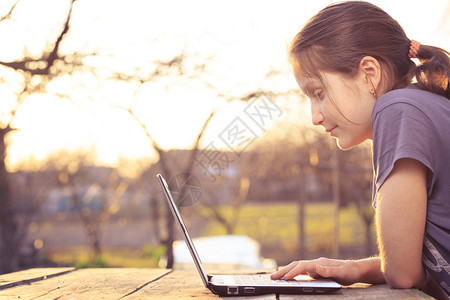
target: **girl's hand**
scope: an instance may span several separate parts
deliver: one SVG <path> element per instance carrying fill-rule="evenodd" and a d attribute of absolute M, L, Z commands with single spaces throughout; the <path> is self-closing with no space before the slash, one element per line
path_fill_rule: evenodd
<path fill-rule="evenodd" d="M 313 278 L 330 278 L 343 285 L 349 285 L 361 281 L 361 273 L 358 265 L 358 261 L 344 260 L 339 260 L 323 258 L 313 260 L 295 261 L 282 269 L 271 274 L 271 279 L 280 279 L 289 280 L 300 274 L 305 275 L 307 274 Z"/>

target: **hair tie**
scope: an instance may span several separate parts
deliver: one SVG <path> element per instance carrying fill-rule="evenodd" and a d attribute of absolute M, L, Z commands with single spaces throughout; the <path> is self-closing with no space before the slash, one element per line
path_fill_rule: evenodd
<path fill-rule="evenodd" d="M 415 58 L 417 58 L 417 54 L 420 46 L 421 44 L 415 40 L 411 40 L 411 43 L 409 51 L 409 55 L 408 55 L 410 59 Z"/>

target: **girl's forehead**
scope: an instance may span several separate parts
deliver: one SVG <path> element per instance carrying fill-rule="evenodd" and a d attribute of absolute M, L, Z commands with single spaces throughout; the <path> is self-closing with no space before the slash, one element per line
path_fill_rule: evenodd
<path fill-rule="evenodd" d="M 322 87 L 323 88 L 331 88 L 337 86 L 341 86 L 344 84 L 349 84 L 357 81 L 353 78 L 352 78 L 340 73 L 322 71 L 324 72 L 318 72 L 318 76 L 306 76 L 299 74 L 295 75 L 298 85 L 303 89 Z"/>
<path fill-rule="evenodd" d="M 319 87 L 317 86 L 322 86 L 322 81 L 320 78 L 316 77 L 307 77 L 297 74 L 296 73 L 295 77 L 298 84 L 301 90 L 306 91 L 310 90 L 312 88 Z"/>

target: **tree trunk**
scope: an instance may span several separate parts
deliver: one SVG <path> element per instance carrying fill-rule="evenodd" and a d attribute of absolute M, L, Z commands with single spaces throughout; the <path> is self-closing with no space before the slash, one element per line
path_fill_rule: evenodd
<path fill-rule="evenodd" d="M 370 257 L 372 254 L 372 245 L 371 228 L 371 223 L 373 222 L 365 222 L 366 228 L 366 257 Z"/>
<path fill-rule="evenodd" d="M 173 248 L 174 236 L 174 218 L 169 208 L 168 208 L 166 212 L 166 218 L 167 238 L 166 243 L 165 243 L 167 251 L 167 264 L 166 268 L 170 269 L 173 268 L 174 262 Z"/>
<path fill-rule="evenodd" d="M 299 252 L 298 257 L 301 259 L 306 258 L 305 235 L 305 230 L 304 226 L 305 222 L 305 206 L 307 195 L 306 186 L 305 173 L 302 166 L 300 169 L 299 187 L 298 212 L 298 217 L 299 239 Z"/>
<path fill-rule="evenodd" d="M 154 237 L 157 241 L 161 240 L 159 225 L 160 216 L 158 198 L 154 195 L 152 194 L 150 198 L 150 203 L 151 215 L 152 215 L 151 219 L 153 227 L 153 233 Z"/>
<path fill-rule="evenodd" d="M 8 273 L 16 270 L 18 266 L 18 247 L 16 235 L 18 227 L 16 223 L 14 209 L 12 205 L 9 182 L 8 181 L 8 173 L 6 169 L 5 162 L 6 151 L 5 136 L 12 129 L 8 126 L 5 128 L 0 128 L 0 273 Z"/>
<path fill-rule="evenodd" d="M 88 238 L 89 246 L 92 252 L 92 258 L 95 259 L 99 258 L 101 255 L 101 247 L 100 240 L 99 225 L 95 218 L 88 216 L 83 213 L 83 207 L 82 202 L 76 190 L 76 185 L 75 187 L 74 179 L 69 174 L 69 181 L 68 183 L 71 194 L 71 196 L 78 214 L 81 220 Z"/>
<path fill-rule="evenodd" d="M 91 245 L 91 249 L 93 250 L 93 260 L 96 260 L 100 258 L 102 250 L 101 249 L 100 237 L 99 236 L 98 228 L 97 228 L 90 234 L 89 239 L 89 241 Z"/>
<path fill-rule="evenodd" d="M 339 258 L 340 253 L 339 244 L 339 236 L 340 226 L 339 222 L 340 200 L 340 192 L 339 169 L 340 168 L 339 161 L 339 151 L 337 148 L 333 150 L 332 169 L 332 192 L 334 211 L 334 230 L 333 234 L 332 255 L 335 258 Z"/>

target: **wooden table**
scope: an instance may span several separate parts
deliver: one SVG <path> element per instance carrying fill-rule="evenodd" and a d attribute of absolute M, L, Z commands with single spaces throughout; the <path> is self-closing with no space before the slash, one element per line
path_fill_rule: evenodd
<path fill-rule="evenodd" d="M 123 268 L 82 269 L 66 268 L 36 268 L 13 273 L 0 275 L 0 299 L 162 299 L 186 299 L 190 298 L 201 299 L 209 299 L 220 298 L 204 287 L 196 270 L 141 269 Z M 348 298 L 363 299 L 433 299 L 427 295 L 415 289 L 401 290 L 390 288 L 386 285 L 355 284 L 349 287 L 345 287 L 338 292 L 332 294 L 315 296 L 307 295 L 271 295 L 240 297 L 240 299 L 341 299 Z"/>

